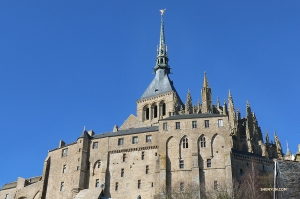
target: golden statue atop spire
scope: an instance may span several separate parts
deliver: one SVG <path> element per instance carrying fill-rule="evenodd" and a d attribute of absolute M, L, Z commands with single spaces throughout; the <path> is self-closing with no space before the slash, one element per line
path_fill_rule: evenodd
<path fill-rule="evenodd" d="M 164 16 L 164 13 L 166 9 L 167 8 L 160 10 L 162 16 L 163 14 Z"/>

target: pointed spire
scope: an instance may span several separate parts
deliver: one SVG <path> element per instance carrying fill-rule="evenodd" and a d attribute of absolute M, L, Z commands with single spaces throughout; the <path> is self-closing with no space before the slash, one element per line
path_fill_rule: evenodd
<path fill-rule="evenodd" d="M 269 144 L 270 143 L 268 133 L 267 129 L 266 131 L 266 144 Z"/>
<path fill-rule="evenodd" d="M 219 97 L 217 97 L 217 107 L 220 107 L 220 104 Z"/>
<path fill-rule="evenodd" d="M 209 88 L 207 76 L 206 78 L 206 72 L 204 72 L 204 79 L 203 88 Z"/>
<path fill-rule="evenodd" d="M 186 102 L 185 109 L 185 114 L 191 114 L 193 110 L 192 107 L 192 99 L 189 88 L 188 91 Z"/>
<path fill-rule="evenodd" d="M 157 52 L 156 65 L 154 69 L 155 74 L 157 70 L 160 69 L 164 69 L 165 74 L 169 74 L 170 72 L 170 68 L 168 65 L 167 47 L 165 43 L 164 26 L 164 18 L 163 20 L 164 13 L 166 9 L 162 9 L 161 11 L 160 9 L 161 15 L 161 19 L 160 34 L 159 47 L 158 45 Z"/>
<path fill-rule="evenodd" d="M 227 107 L 226 100 L 224 98 L 223 109 L 223 115 L 227 115 Z"/>

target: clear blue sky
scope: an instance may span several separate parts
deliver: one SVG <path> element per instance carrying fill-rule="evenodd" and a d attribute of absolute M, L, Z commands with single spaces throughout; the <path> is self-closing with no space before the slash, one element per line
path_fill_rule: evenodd
<path fill-rule="evenodd" d="M 140 98 L 154 76 L 152 68 L 155 64 L 156 50 L 159 40 L 160 14 L 159 9 L 166 8 L 165 19 L 165 31 L 172 73 L 171 78 L 183 101 L 186 100 L 187 90 L 190 88 L 194 104 L 200 97 L 200 91 L 203 81 L 203 74 L 206 70 L 215 103 L 218 96 L 222 102 L 226 98 L 230 88 L 236 108 L 240 108 L 244 117 L 246 100 L 250 102 L 252 110 L 256 113 L 262 131 L 268 130 L 272 140 L 275 129 L 286 153 L 286 139 L 293 153 L 297 152 L 297 146 L 300 142 L 299 107 L 300 25 L 300 0 L 281 1 L 277 0 L 226 1 L 222 0 L 202 1 L 123 0 L 59 1 L 14 1 L 2 0 L 0 4 L 0 86 L 1 92 L 0 103 L 1 107 L 0 118 L 1 143 L 0 148 L 0 187 L 5 183 L 17 180 L 18 176 L 26 178 L 41 175 L 47 151 L 57 147 L 60 139 L 68 143 L 76 141 L 84 126 L 98 133 L 111 131 L 116 123 L 119 127 L 131 113 L 136 114 L 136 100 Z"/>

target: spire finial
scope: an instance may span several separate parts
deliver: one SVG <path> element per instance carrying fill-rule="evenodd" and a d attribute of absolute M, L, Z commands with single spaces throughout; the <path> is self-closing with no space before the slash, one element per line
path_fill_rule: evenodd
<path fill-rule="evenodd" d="M 204 88 L 208 88 L 209 87 L 208 82 L 208 80 L 206 76 L 206 70 L 204 73 L 204 81 L 203 86 Z"/>
<path fill-rule="evenodd" d="M 167 8 L 160 10 L 162 16 L 163 16 L 166 9 Z"/>
<path fill-rule="evenodd" d="M 84 131 L 86 131 L 86 126 L 84 126 Z"/>

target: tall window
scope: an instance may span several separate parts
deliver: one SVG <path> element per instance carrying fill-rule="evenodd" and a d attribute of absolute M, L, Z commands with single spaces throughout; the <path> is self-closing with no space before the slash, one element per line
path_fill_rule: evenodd
<path fill-rule="evenodd" d="M 163 123 L 163 130 L 166 131 L 168 130 L 168 127 L 167 123 Z"/>
<path fill-rule="evenodd" d="M 164 102 L 162 105 L 162 114 L 163 116 L 166 115 L 166 104 Z"/>
<path fill-rule="evenodd" d="M 223 120 L 222 119 L 218 119 L 218 127 L 222 127 L 223 125 Z"/>
<path fill-rule="evenodd" d="M 206 147 L 206 139 L 203 135 L 200 139 L 200 146 L 202 147 Z"/>
<path fill-rule="evenodd" d="M 197 121 L 192 121 L 192 128 L 197 128 Z"/>
<path fill-rule="evenodd" d="M 184 191 L 184 182 L 180 182 L 180 191 Z"/>
<path fill-rule="evenodd" d="M 126 154 L 123 154 L 123 162 L 126 162 Z"/>
<path fill-rule="evenodd" d="M 6 194 L 5 197 L 5 199 L 8 199 L 9 195 L 10 194 Z"/>
<path fill-rule="evenodd" d="M 99 185 L 99 179 L 96 179 L 95 186 L 95 187 L 99 187 L 100 183 Z"/>
<path fill-rule="evenodd" d="M 205 120 L 204 122 L 205 124 L 205 128 L 208 128 L 209 126 L 209 120 Z"/>
<path fill-rule="evenodd" d="M 97 168 L 100 168 L 101 166 L 101 162 L 99 160 L 97 163 Z"/>
<path fill-rule="evenodd" d="M 188 138 L 184 137 L 186 138 L 183 138 L 183 143 L 182 141 L 183 147 L 184 148 L 188 148 Z"/>
<path fill-rule="evenodd" d="M 146 135 L 146 142 L 152 142 L 152 135 Z"/>
<path fill-rule="evenodd" d="M 214 190 L 217 190 L 218 189 L 218 185 L 217 181 L 214 181 Z"/>
<path fill-rule="evenodd" d="M 150 173 L 149 172 L 149 165 L 146 165 L 146 174 Z"/>
<path fill-rule="evenodd" d="M 176 129 L 180 129 L 180 122 L 176 122 L 175 124 L 176 126 L 175 127 Z"/>
<path fill-rule="evenodd" d="M 145 152 L 142 152 L 141 156 L 141 160 L 144 160 Z"/>
<path fill-rule="evenodd" d="M 93 145 L 93 149 L 97 149 L 98 147 L 98 142 L 94 142 Z"/>
<path fill-rule="evenodd" d="M 179 163 L 179 168 L 182 169 L 184 168 L 184 160 L 180 160 Z"/>
<path fill-rule="evenodd" d="M 64 182 L 61 182 L 60 189 L 60 191 L 63 191 L 64 189 Z"/>
<path fill-rule="evenodd" d="M 68 148 L 66 148 L 62 150 L 62 156 L 64 157 L 68 155 Z"/>
<path fill-rule="evenodd" d="M 137 144 L 138 142 L 138 136 L 134 136 L 133 138 L 132 136 L 132 144 Z"/>
<path fill-rule="evenodd" d="M 124 144 L 124 138 L 119 138 L 118 141 L 118 145 L 120 146 Z"/>
<path fill-rule="evenodd" d="M 148 107 L 144 110 L 145 114 L 144 112 L 145 116 L 145 120 L 149 120 L 149 108 Z"/>
<path fill-rule="evenodd" d="M 211 167 L 211 159 L 207 159 L 207 167 Z"/>
<path fill-rule="evenodd" d="M 124 168 L 121 168 L 121 177 L 124 177 Z"/>
<path fill-rule="evenodd" d="M 63 165 L 63 173 L 67 172 L 66 171 L 66 165 Z"/>
<path fill-rule="evenodd" d="M 138 189 L 142 188 L 141 187 L 141 180 L 138 180 Z"/>
<path fill-rule="evenodd" d="M 158 109 L 156 104 L 153 108 L 153 117 L 156 118 L 157 118 Z"/>
<path fill-rule="evenodd" d="M 115 187 L 115 191 L 118 191 L 118 182 L 116 182 Z"/>

